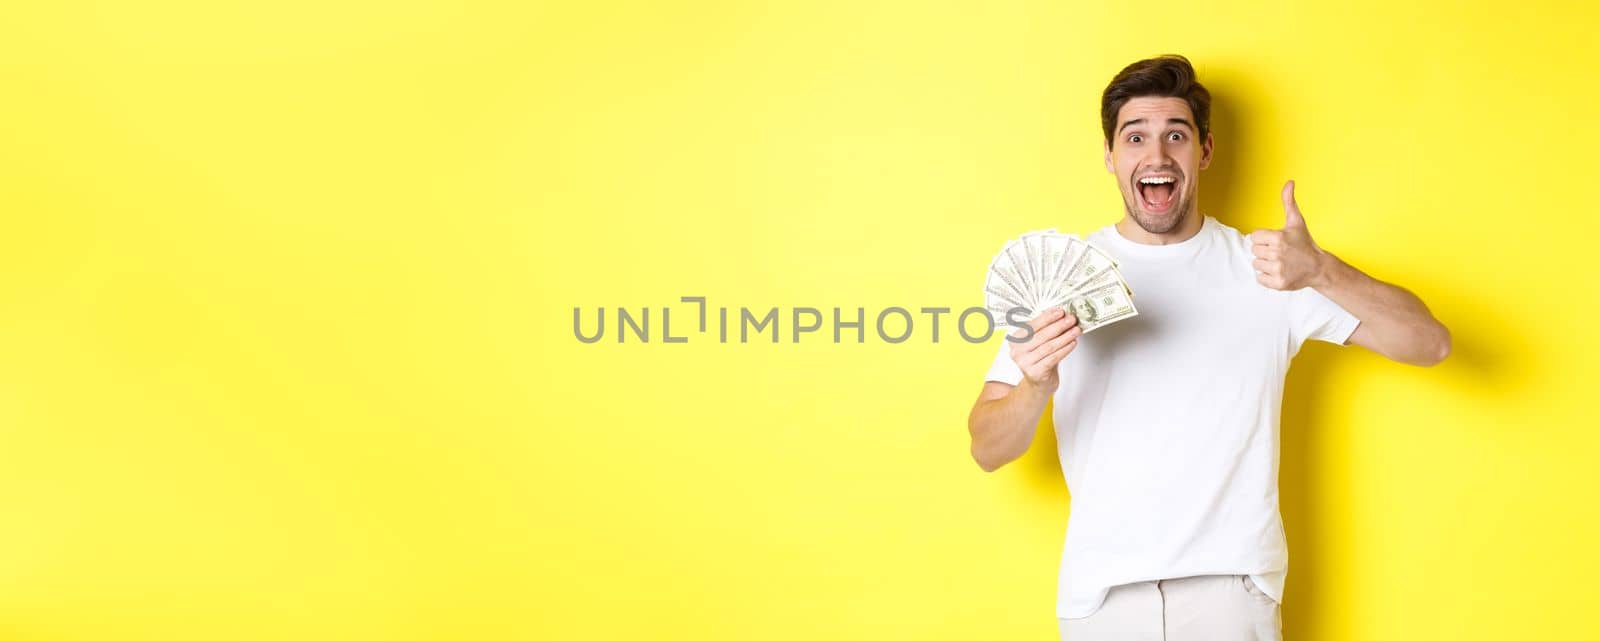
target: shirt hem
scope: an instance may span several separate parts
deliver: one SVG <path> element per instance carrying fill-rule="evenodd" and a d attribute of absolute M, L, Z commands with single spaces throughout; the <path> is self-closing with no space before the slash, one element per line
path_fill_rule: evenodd
<path fill-rule="evenodd" d="M 1184 578 L 1194 576 L 1221 575 L 1244 575 L 1276 603 L 1281 605 L 1282 601 L 1281 596 L 1274 596 L 1264 580 L 1260 577 L 1272 571 L 1252 572 L 1226 571 L 1214 571 L 1155 578 L 1149 578 L 1123 582 L 1101 589 L 1092 607 L 1081 613 L 1076 613 L 1070 608 L 1065 608 L 1058 605 L 1056 609 L 1056 618 L 1061 619 L 1080 619 L 1090 617 L 1101 609 L 1111 589 L 1123 585 L 1152 582 L 1162 580 Z"/>

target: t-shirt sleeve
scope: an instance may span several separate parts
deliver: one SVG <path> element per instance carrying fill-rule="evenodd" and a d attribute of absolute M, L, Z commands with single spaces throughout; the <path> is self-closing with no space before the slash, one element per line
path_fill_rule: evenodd
<path fill-rule="evenodd" d="M 1360 323 L 1359 319 L 1313 288 L 1307 287 L 1291 293 L 1290 306 L 1290 330 L 1296 346 L 1307 340 L 1312 339 L 1338 344 L 1344 344 Z"/>
<path fill-rule="evenodd" d="M 1003 339 L 1000 343 L 999 350 L 986 376 L 986 382 L 991 381 L 1000 382 L 1015 386 L 1023 380 L 1023 373 L 1011 357 L 1010 352 L 1011 342 Z"/>

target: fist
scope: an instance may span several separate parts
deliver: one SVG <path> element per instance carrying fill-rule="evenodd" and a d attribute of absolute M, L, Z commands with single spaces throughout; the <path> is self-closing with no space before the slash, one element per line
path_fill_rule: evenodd
<path fill-rule="evenodd" d="M 1011 357 L 1023 372 L 1026 379 L 1034 385 L 1047 390 L 1054 390 L 1059 383 L 1056 367 L 1075 348 L 1081 332 L 1076 317 L 1057 306 L 1028 322 L 1033 331 L 1031 339 L 1025 342 L 1011 344 Z M 1012 333 L 1013 338 L 1020 338 L 1025 332 L 1021 328 Z"/>
<path fill-rule="evenodd" d="M 1255 257 L 1252 264 L 1257 273 L 1257 281 L 1268 288 L 1289 291 L 1314 285 L 1321 280 L 1325 254 L 1313 241 L 1294 197 L 1294 181 L 1286 182 L 1281 194 L 1285 215 L 1285 224 L 1281 230 L 1262 229 L 1250 233 L 1251 250 Z"/>

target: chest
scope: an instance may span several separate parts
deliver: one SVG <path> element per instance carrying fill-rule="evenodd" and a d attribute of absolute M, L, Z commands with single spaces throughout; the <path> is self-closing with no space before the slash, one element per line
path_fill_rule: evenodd
<path fill-rule="evenodd" d="M 1206 263 L 1148 264 L 1125 262 L 1120 269 L 1134 294 L 1138 316 L 1096 330 L 1082 338 L 1073 355 L 1081 366 L 1106 371 L 1135 364 L 1144 368 L 1167 368 L 1176 373 L 1200 374 L 1230 370 L 1241 364 L 1277 364 L 1288 361 L 1288 318 L 1281 294 L 1258 284 L 1248 264 L 1236 265 L 1224 260 Z"/>

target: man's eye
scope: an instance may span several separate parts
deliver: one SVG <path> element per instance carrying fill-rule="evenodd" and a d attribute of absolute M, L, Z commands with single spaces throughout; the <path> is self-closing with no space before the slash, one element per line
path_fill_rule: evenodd
<path fill-rule="evenodd" d="M 1177 142 L 1182 140 L 1183 136 L 1182 132 L 1174 132 L 1169 135 L 1169 141 L 1173 142 Z"/>
<path fill-rule="evenodd" d="M 1137 143 L 1142 141 L 1142 136 L 1137 134 L 1129 136 L 1128 141 L 1131 143 Z"/>

